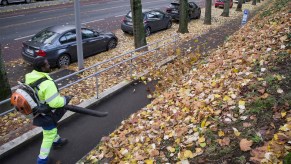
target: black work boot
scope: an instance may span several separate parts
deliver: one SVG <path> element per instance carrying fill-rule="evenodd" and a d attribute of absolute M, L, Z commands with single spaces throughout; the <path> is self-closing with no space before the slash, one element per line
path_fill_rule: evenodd
<path fill-rule="evenodd" d="M 53 143 L 53 149 L 58 149 L 62 147 L 64 145 L 68 143 L 68 139 L 64 138 L 60 138 L 58 141 Z"/>

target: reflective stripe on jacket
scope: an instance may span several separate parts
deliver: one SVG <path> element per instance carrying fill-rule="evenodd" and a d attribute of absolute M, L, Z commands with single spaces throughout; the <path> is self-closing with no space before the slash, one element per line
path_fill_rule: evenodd
<path fill-rule="evenodd" d="M 65 97 L 61 96 L 60 95 L 57 88 L 55 83 L 54 83 L 52 78 L 46 73 L 33 70 L 32 72 L 25 75 L 25 84 L 32 84 L 38 80 L 44 77 L 46 77 L 48 80 L 43 81 L 38 87 L 39 88 L 38 92 L 38 96 L 41 102 L 45 102 L 52 108 L 58 108 L 63 107 L 66 103 Z"/>

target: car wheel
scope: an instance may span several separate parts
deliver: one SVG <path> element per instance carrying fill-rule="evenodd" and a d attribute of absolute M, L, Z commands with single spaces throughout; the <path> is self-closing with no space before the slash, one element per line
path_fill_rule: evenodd
<path fill-rule="evenodd" d="M 171 28 L 172 25 L 172 21 L 170 20 L 167 25 L 167 29 Z"/>
<path fill-rule="evenodd" d="M 57 61 L 57 65 L 58 67 L 67 66 L 70 64 L 71 60 L 70 55 L 66 54 L 62 54 L 61 57 L 60 55 Z"/>
<path fill-rule="evenodd" d="M 148 36 L 151 34 L 151 28 L 150 27 L 146 27 L 145 31 L 145 35 Z"/>
<path fill-rule="evenodd" d="M 25 3 L 31 3 L 31 0 L 25 0 Z"/>
<path fill-rule="evenodd" d="M 115 39 L 111 39 L 108 43 L 107 46 L 107 50 L 110 50 L 116 47 L 117 45 L 117 41 Z"/>
<path fill-rule="evenodd" d="M 8 1 L 6 0 L 4 0 L 0 3 L 4 6 L 8 5 Z"/>

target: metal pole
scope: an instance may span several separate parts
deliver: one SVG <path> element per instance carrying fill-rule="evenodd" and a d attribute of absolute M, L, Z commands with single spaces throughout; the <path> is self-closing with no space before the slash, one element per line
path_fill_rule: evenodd
<path fill-rule="evenodd" d="M 96 74 L 96 97 L 98 100 L 99 96 L 99 90 L 98 77 L 99 74 Z M 97 72 L 97 67 L 95 67 L 95 72 Z"/>
<path fill-rule="evenodd" d="M 133 72 L 133 67 L 132 69 L 133 65 L 132 61 L 133 53 L 132 51 L 130 54 L 131 55 L 130 66 L 130 77 L 132 80 Z"/>
<path fill-rule="evenodd" d="M 79 70 L 83 69 L 84 67 L 83 50 L 82 42 L 81 31 L 80 14 L 80 0 L 76 0 L 74 1 L 75 17 L 76 34 L 77 49 L 78 65 Z"/>

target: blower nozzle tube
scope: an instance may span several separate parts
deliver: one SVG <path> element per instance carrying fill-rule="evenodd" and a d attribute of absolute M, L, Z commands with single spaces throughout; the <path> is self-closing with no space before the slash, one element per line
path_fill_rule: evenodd
<path fill-rule="evenodd" d="M 82 114 L 84 114 L 96 117 L 104 117 L 108 115 L 108 112 L 104 112 L 98 111 L 93 110 L 80 107 L 71 105 L 66 105 L 63 107 L 67 110 Z"/>

